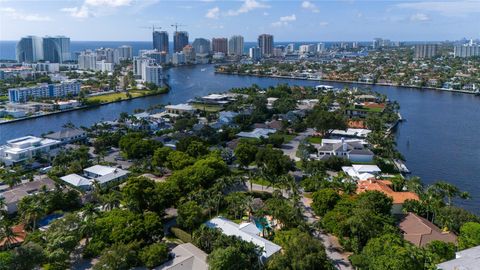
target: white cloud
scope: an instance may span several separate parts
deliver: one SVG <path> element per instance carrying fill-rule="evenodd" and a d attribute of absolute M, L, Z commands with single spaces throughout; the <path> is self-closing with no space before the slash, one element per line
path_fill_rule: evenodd
<path fill-rule="evenodd" d="M 456 17 L 460 17 L 476 13 L 480 13 L 480 1 L 476 0 L 461 0 L 457 1 L 426 1 L 406 3 L 397 4 L 396 7 L 400 8 L 417 10 L 423 12 L 437 12 L 445 16 Z"/>
<path fill-rule="evenodd" d="M 271 25 L 274 27 L 276 27 L 287 26 L 289 23 L 290 22 L 296 21 L 296 15 L 294 14 L 286 16 L 284 16 L 280 17 L 278 21 L 272 23 Z"/>
<path fill-rule="evenodd" d="M 328 22 L 323 21 L 318 24 L 322 27 L 324 27 L 329 25 L 329 22 Z"/>
<path fill-rule="evenodd" d="M 131 6 L 134 0 L 85 0 L 81 6 L 73 7 L 62 8 L 61 11 L 64 12 L 69 13 L 71 17 L 83 19 L 84 18 L 93 17 L 97 16 L 101 12 L 105 12 L 105 11 L 125 6 Z M 145 0 L 139 4 L 139 8 L 141 9 L 147 6 L 158 2 L 158 0 Z"/>
<path fill-rule="evenodd" d="M 22 11 L 22 12 L 16 10 L 16 9 L 10 7 L 6 7 L 4 8 L 0 8 L 0 14 L 7 16 L 12 19 L 17 20 L 29 21 L 33 22 L 52 21 L 52 18 L 48 16 L 44 16 L 37 14 L 29 14 Z"/>
<path fill-rule="evenodd" d="M 220 9 L 219 7 L 215 7 L 213 8 L 208 10 L 205 16 L 206 18 L 213 19 L 218 19 L 218 18 L 220 14 Z"/>
<path fill-rule="evenodd" d="M 235 16 L 239 15 L 243 13 L 247 13 L 250 11 L 257 9 L 266 8 L 270 8 L 270 6 L 263 3 L 259 2 L 255 0 L 244 0 L 244 2 L 240 8 L 236 10 L 229 10 L 227 13 L 227 15 L 231 16 Z"/>
<path fill-rule="evenodd" d="M 418 13 L 411 15 L 410 18 L 411 21 L 428 21 L 430 19 L 427 14 L 421 13 Z"/>
<path fill-rule="evenodd" d="M 303 1 L 301 5 L 302 8 L 310 10 L 315 13 L 318 13 L 319 11 L 318 7 L 313 3 L 309 1 Z"/>

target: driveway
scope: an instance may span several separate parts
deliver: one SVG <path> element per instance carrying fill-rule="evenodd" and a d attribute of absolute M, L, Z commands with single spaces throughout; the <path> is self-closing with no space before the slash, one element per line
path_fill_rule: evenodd
<path fill-rule="evenodd" d="M 300 161 L 300 158 L 297 157 L 296 154 L 299 144 L 301 141 L 314 134 L 316 132 L 312 129 L 307 129 L 307 130 L 299 134 L 289 142 L 282 145 L 281 149 L 285 155 L 289 156 L 289 157 L 295 161 Z"/>

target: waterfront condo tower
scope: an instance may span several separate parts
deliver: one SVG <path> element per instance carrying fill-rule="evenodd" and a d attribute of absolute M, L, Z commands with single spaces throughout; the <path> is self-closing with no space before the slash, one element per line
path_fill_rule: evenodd
<path fill-rule="evenodd" d="M 265 34 L 263 34 L 258 37 L 258 46 L 260 49 L 262 56 L 267 57 L 271 57 L 273 54 L 273 48 L 274 40 L 273 35 Z"/>
<path fill-rule="evenodd" d="M 212 38 L 212 51 L 214 54 L 217 53 L 222 53 L 226 55 L 228 52 L 228 42 L 227 38 Z"/>
<path fill-rule="evenodd" d="M 24 62 L 31 63 L 36 62 L 43 59 L 43 41 L 41 37 L 32 36 L 28 36 L 23 38 L 17 43 L 16 50 L 16 55 L 17 61 L 21 63 Z"/>
<path fill-rule="evenodd" d="M 239 56 L 243 55 L 244 47 L 244 40 L 243 36 L 237 35 L 235 35 L 231 37 L 228 43 L 228 54 L 230 55 Z"/>

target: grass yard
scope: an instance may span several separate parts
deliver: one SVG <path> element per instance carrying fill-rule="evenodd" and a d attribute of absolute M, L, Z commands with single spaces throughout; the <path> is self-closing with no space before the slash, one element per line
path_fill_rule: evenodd
<path fill-rule="evenodd" d="M 87 100 L 92 101 L 98 101 L 103 103 L 116 101 L 119 100 L 125 100 L 129 99 L 127 96 L 126 92 L 120 92 L 118 93 L 112 93 L 103 95 L 91 96 L 87 98 Z M 131 96 L 134 97 L 138 97 L 148 93 L 148 91 L 142 90 L 139 90 L 135 91 L 130 91 Z"/>
<path fill-rule="evenodd" d="M 279 134 L 282 135 L 284 139 L 284 143 L 287 143 L 294 139 L 297 135 L 298 134 Z"/>
<path fill-rule="evenodd" d="M 307 139 L 308 142 L 312 144 L 321 144 L 322 142 L 322 137 L 317 137 L 309 136 Z"/>

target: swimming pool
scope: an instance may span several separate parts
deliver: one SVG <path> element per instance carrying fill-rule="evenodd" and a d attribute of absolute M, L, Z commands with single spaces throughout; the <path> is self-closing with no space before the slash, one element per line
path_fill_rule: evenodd
<path fill-rule="evenodd" d="M 38 224 L 39 227 L 43 227 L 48 225 L 55 220 L 60 218 L 63 217 L 63 214 L 58 213 L 54 213 L 46 216 L 39 221 Z"/>

